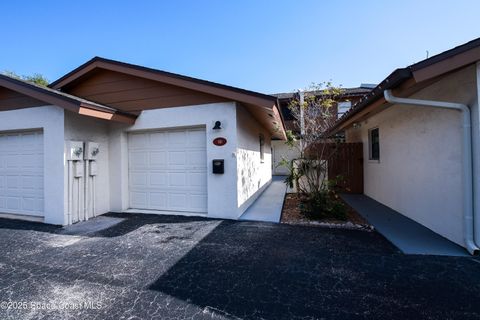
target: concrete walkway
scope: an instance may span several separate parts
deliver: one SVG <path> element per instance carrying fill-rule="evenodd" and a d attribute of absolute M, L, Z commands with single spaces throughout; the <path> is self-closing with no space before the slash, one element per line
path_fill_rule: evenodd
<path fill-rule="evenodd" d="M 463 248 L 407 217 L 384 205 L 364 195 L 356 194 L 343 194 L 342 198 L 371 224 L 386 238 L 399 248 L 403 253 L 408 254 L 440 255 L 453 256 L 469 256 L 468 252 Z"/>
<path fill-rule="evenodd" d="M 239 219 L 240 220 L 273 222 L 277 223 L 280 221 L 286 190 L 286 185 L 284 182 L 285 176 L 273 176 L 271 183 L 255 201 L 244 213 Z"/>

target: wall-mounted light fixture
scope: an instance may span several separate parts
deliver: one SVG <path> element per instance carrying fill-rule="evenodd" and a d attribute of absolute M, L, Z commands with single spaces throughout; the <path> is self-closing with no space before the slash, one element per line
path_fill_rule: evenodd
<path fill-rule="evenodd" d="M 220 121 L 216 121 L 214 126 L 213 129 L 214 130 L 218 130 L 222 129 L 221 127 L 221 123 Z"/>
<path fill-rule="evenodd" d="M 353 128 L 355 128 L 356 129 L 361 127 L 361 124 L 359 123 L 353 123 Z"/>

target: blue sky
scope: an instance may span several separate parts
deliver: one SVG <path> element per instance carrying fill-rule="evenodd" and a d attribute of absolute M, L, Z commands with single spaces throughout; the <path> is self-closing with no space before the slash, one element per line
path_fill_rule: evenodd
<path fill-rule="evenodd" d="M 100 56 L 160 69 L 266 93 L 284 92 L 307 87 L 310 83 L 331 80 L 346 87 L 357 86 L 361 83 L 377 83 L 395 69 L 425 59 L 427 49 L 431 56 L 480 36 L 480 1 L 415 1 L 411 0 L 393 1 L 305 1 L 301 0 L 179 1 L 23 1 L 17 0 L 0 2 L 2 38 L 0 50 L 0 70 L 9 70 L 21 74 L 41 73 L 52 81 L 94 56 Z"/>

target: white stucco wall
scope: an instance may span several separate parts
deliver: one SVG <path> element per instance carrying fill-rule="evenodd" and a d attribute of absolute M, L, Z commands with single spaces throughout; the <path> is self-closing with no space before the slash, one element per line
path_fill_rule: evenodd
<path fill-rule="evenodd" d="M 95 203 L 96 203 L 95 215 L 103 214 L 110 211 L 110 183 L 109 178 L 110 174 L 109 167 L 109 124 L 107 121 L 84 116 L 69 112 L 65 112 L 65 141 L 72 140 L 74 141 L 93 142 L 99 143 L 99 147 L 100 151 L 97 162 L 98 168 L 98 174 L 95 179 L 96 187 Z M 65 172 L 64 187 L 64 196 L 65 208 L 67 208 L 68 183 L 67 185 L 68 168 L 65 160 L 64 167 Z"/>
<path fill-rule="evenodd" d="M 45 222 L 55 224 L 67 224 L 68 193 L 67 173 L 68 167 L 65 158 L 65 141 L 92 141 L 100 144 L 96 193 L 96 215 L 112 211 L 124 211 L 129 209 L 128 188 L 128 141 L 127 137 L 129 132 L 175 128 L 206 127 L 208 208 L 208 216 L 237 219 L 271 181 L 272 158 L 271 154 L 270 133 L 257 122 L 243 106 L 230 102 L 184 107 L 149 110 L 142 113 L 133 126 L 125 125 L 87 117 L 66 111 L 59 107 L 51 106 L 1 112 L 0 131 L 8 131 L 32 129 L 42 129 L 44 134 L 44 152 L 45 174 L 44 184 L 45 200 Z M 225 159 L 225 174 L 212 174 L 212 159 Z M 259 145 L 259 133 L 264 134 L 264 161 L 260 162 Z M 223 146 L 215 146 L 212 141 L 218 137 L 225 137 L 228 142 Z M 215 121 L 222 121 L 222 130 L 212 130 Z"/>
<path fill-rule="evenodd" d="M 282 159 L 287 159 L 285 160 L 291 161 L 300 157 L 300 154 L 297 148 L 286 145 L 285 141 L 276 140 L 272 140 L 273 158 L 273 175 L 288 175 L 288 169 L 284 166 L 280 165 Z"/>
<path fill-rule="evenodd" d="M 241 104 L 237 104 L 237 110 L 236 114 L 237 122 L 237 147 L 236 151 L 237 163 L 237 185 L 238 211 L 237 216 L 240 216 L 253 202 L 271 181 L 272 173 L 271 134 L 253 118 L 253 117 Z M 259 138 L 261 133 L 264 138 L 264 161 L 260 160 L 260 147 Z"/>
<path fill-rule="evenodd" d="M 38 107 L 0 112 L 0 131 L 12 131 L 32 129 L 43 129 L 44 147 L 44 222 L 52 224 L 64 224 L 63 180 L 64 178 L 63 163 L 64 119 L 64 109 L 54 106 Z"/>
<path fill-rule="evenodd" d="M 185 127 L 206 127 L 207 155 L 208 216 L 237 219 L 237 195 L 236 191 L 237 183 L 236 141 L 237 139 L 236 106 L 233 102 L 158 109 L 143 111 L 133 126 L 119 125 L 112 125 L 109 132 L 110 142 L 109 146 L 110 156 L 110 203 L 112 211 L 122 211 L 127 210 L 129 205 L 128 196 L 128 144 L 127 136 L 128 132 Z M 212 159 L 225 159 L 225 174 L 212 174 Z M 213 145 L 212 140 L 217 137 L 223 137 L 228 140 L 227 144 L 221 147 Z M 222 130 L 212 130 L 215 121 L 222 121 Z"/>
<path fill-rule="evenodd" d="M 374 199 L 418 222 L 445 237 L 463 246 L 462 164 L 461 115 L 459 111 L 423 107 L 400 105 L 394 105 L 384 111 L 360 123 L 360 128 L 346 130 L 346 142 L 364 142 L 364 193 Z M 464 103 L 470 106 L 473 114 L 478 114 L 478 107 L 476 90 L 475 67 L 470 67 L 444 77 L 440 81 L 410 96 L 414 98 L 447 101 Z M 369 161 L 368 129 L 379 127 L 380 143 L 380 161 Z"/>
<path fill-rule="evenodd" d="M 480 62 L 477 62 L 476 66 L 476 88 L 477 98 L 472 102 L 471 107 L 472 124 L 473 162 L 473 176 L 476 177 L 473 182 L 474 184 L 474 210 L 476 218 L 474 221 L 474 238 L 476 243 L 480 245 L 480 179 L 478 178 L 480 175 Z"/>

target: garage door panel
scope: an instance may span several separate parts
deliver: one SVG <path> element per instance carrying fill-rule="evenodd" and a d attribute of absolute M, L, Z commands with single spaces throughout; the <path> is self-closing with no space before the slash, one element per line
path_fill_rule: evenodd
<path fill-rule="evenodd" d="M 21 167 L 21 156 L 19 155 L 13 154 L 15 155 L 6 155 L 5 167 L 7 169 L 16 169 Z M 10 150 L 10 152 L 14 151 L 15 150 Z"/>
<path fill-rule="evenodd" d="M 149 204 L 143 209 L 145 209 L 163 210 L 168 207 L 167 202 L 167 200 L 168 194 L 164 192 L 160 193 L 161 192 L 151 192 L 149 195 Z"/>
<path fill-rule="evenodd" d="M 191 207 L 196 208 L 200 210 L 204 205 L 205 202 L 207 202 L 207 196 L 204 194 L 191 194 L 190 197 L 190 201 Z"/>
<path fill-rule="evenodd" d="M 171 166 L 185 166 L 186 162 L 186 155 L 185 151 L 172 151 L 170 152 L 169 153 L 169 158 L 168 165 Z"/>
<path fill-rule="evenodd" d="M 178 149 L 183 150 L 185 147 L 187 142 L 186 141 L 187 137 L 186 132 L 182 130 L 183 131 L 169 131 L 168 134 L 168 147 L 170 150 L 174 150 Z"/>
<path fill-rule="evenodd" d="M 43 216 L 44 207 L 43 164 L 43 135 L 41 131 L 32 131 L 28 132 L 18 132 L 0 133 L 0 212 L 6 213 Z"/>
<path fill-rule="evenodd" d="M 10 210 L 19 211 L 21 210 L 21 197 L 7 197 L 6 205 L 6 209 Z"/>
<path fill-rule="evenodd" d="M 130 207 L 138 209 L 201 212 L 207 212 L 207 181 L 206 142 L 206 134 L 204 129 L 178 129 L 153 132 L 134 133 L 129 135 L 129 157 L 130 161 L 129 168 Z M 139 160 L 138 153 L 147 154 L 148 161 Z M 148 178 L 145 184 L 145 174 Z"/>
<path fill-rule="evenodd" d="M 169 180 L 168 178 L 169 183 L 168 187 L 180 187 L 178 186 L 185 187 L 187 184 L 186 172 L 180 172 L 176 173 L 172 172 L 173 173 L 169 173 Z"/>
<path fill-rule="evenodd" d="M 175 209 L 184 209 L 189 206 L 187 206 L 187 194 L 183 193 L 176 193 L 170 192 L 168 195 L 168 204 L 170 208 Z"/>
<path fill-rule="evenodd" d="M 21 179 L 21 184 L 23 189 L 26 190 L 36 190 L 39 188 L 38 183 L 39 178 L 32 176 L 23 176 Z"/>
<path fill-rule="evenodd" d="M 24 197 L 23 198 L 22 208 L 26 211 L 29 212 L 36 212 L 42 210 L 43 206 L 43 202 L 41 199 Z"/>
<path fill-rule="evenodd" d="M 21 155 L 20 160 L 20 166 L 23 168 L 38 168 L 40 167 L 39 162 L 39 160 L 41 160 L 38 154 L 31 153 L 29 154 L 25 154 L 25 153 Z"/>
<path fill-rule="evenodd" d="M 147 147 L 149 143 L 149 141 L 144 139 L 144 135 L 142 134 L 130 134 L 129 137 L 129 148 L 134 150 L 137 149 L 142 149 Z"/>
<path fill-rule="evenodd" d="M 148 166 L 148 153 L 143 151 L 139 151 L 135 152 L 131 152 L 129 155 L 129 162 L 133 169 L 134 168 L 144 168 Z"/>
<path fill-rule="evenodd" d="M 6 184 L 5 189 L 10 190 L 14 189 L 18 189 L 21 185 L 20 180 L 21 177 L 19 176 L 7 176 L 6 179 Z"/>
<path fill-rule="evenodd" d="M 139 208 L 144 208 L 146 207 L 148 203 L 147 198 L 148 194 L 145 192 L 130 192 L 130 202 L 132 206 Z"/>
<path fill-rule="evenodd" d="M 164 168 L 168 165 L 167 160 L 167 152 L 163 151 L 160 151 L 156 152 L 151 152 L 150 155 L 150 163 L 149 161 L 150 168 L 154 168 L 155 167 L 160 168 Z"/>
<path fill-rule="evenodd" d="M 204 186 L 204 182 L 206 181 L 207 177 L 207 176 L 205 172 L 198 172 L 194 173 L 190 173 L 188 176 L 189 180 L 189 185 L 193 186 L 191 187 L 203 188 Z"/>
<path fill-rule="evenodd" d="M 159 148 L 164 149 L 168 146 L 167 135 L 165 132 L 155 132 L 149 134 L 149 145 L 154 148 Z"/>
<path fill-rule="evenodd" d="M 149 186 L 153 188 L 158 187 L 167 187 L 168 185 L 168 173 L 166 172 L 151 172 L 150 175 L 150 184 Z"/>
<path fill-rule="evenodd" d="M 129 179 L 131 184 L 135 186 L 142 187 L 146 187 L 148 184 L 148 175 L 145 173 L 138 172 L 134 172 L 130 174 Z"/>

